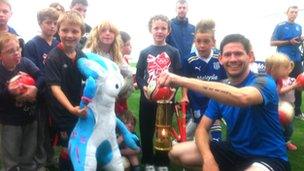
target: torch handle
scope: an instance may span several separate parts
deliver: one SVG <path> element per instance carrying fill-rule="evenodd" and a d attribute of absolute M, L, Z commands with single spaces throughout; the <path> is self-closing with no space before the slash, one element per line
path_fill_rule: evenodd
<path fill-rule="evenodd" d="M 182 114 L 181 121 L 181 128 L 182 126 L 181 130 L 181 134 L 180 132 L 181 136 L 181 141 L 186 141 L 186 118 L 187 106 L 187 102 L 182 102 L 180 103 L 181 107 Z"/>
<path fill-rule="evenodd" d="M 186 141 L 186 114 L 187 108 L 186 110 L 187 102 L 181 102 L 175 105 L 175 111 L 177 119 L 177 124 L 179 132 L 180 136 L 179 134 L 179 140 L 177 141 L 181 142 Z M 180 113 L 181 110 L 181 115 Z"/>

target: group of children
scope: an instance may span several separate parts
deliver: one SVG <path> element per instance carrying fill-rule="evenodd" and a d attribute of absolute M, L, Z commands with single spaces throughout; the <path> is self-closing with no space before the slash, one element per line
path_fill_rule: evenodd
<path fill-rule="evenodd" d="M 70 11 L 65 12 L 60 4 L 55 4 L 49 8 L 39 11 L 37 17 L 41 32 L 22 47 L 15 31 L 6 25 L 11 14 L 11 6 L 7 0 L 0 0 L 0 12 L 6 14 L 6 18 L 0 22 L 0 102 L 1 142 L 2 163 L 5 170 L 16 169 L 36 170 L 41 167 L 45 167 L 47 162 L 53 161 L 54 153 L 50 138 L 52 132 L 49 126 L 51 121 L 59 135 L 59 142 L 62 147 L 59 158 L 59 170 L 72 170 L 67 151 L 69 136 L 75 125 L 78 117 L 86 116 L 86 108 L 80 109 L 79 104 L 82 94 L 83 78 L 75 64 L 78 58 L 86 57 L 85 52 L 93 52 L 110 59 L 119 65 L 126 77 L 132 76 L 128 67 L 131 52 L 130 37 L 125 32 L 121 32 L 110 21 L 103 21 L 92 29 L 84 22 L 87 0 L 73 0 Z M 137 65 L 137 69 L 135 78 L 141 93 L 139 101 L 139 123 L 142 153 L 141 163 L 145 165 L 146 170 L 154 170 L 154 165 L 158 165 L 158 170 L 168 170 L 169 159 L 166 153 L 154 151 L 153 146 L 157 103 L 147 98 L 147 88 L 152 68 L 147 67 L 148 58 L 155 57 L 165 52 L 170 58 L 169 71 L 174 73 L 205 80 L 222 81 L 226 78 L 226 74 L 217 58 L 218 54 L 215 51 L 215 35 L 214 31 L 215 23 L 211 20 L 202 20 L 197 24 L 194 37 L 195 50 L 188 58 L 182 61 L 178 50 L 167 44 L 166 39 L 171 30 L 169 19 L 163 15 L 155 15 L 149 21 L 148 26 L 153 39 L 153 44 L 141 51 Z M 282 100 L 294 103 L 293 91 L 299 87 L 296 81 L 288 76 L 294 64 L 284 54 L 276 54 L 266 59 L 265 65 L 267 73 L 271 75 L 278 83 L 278 91 Z M 200 94 L 183 89 L 181 101 L 188 101 L 195 123 L 199 122 L 210 99 Z M 116 111 L 119 118 L 124 121 L 129 130 L 134 133 L 136 120 L 133 114 L 128 110 L 127 99 L 132 91 L 133 83 L 126 95 L 117 100 Z M 37 81 L 35 86 L 24 85 L 25 93 L 21 93 L 9 84 L 9 80 L 21 71 L 32 76 Z M 122 137 L 118 135 L 117 139 L 120 145 L 122 155 L 126 157 L 132 170 L 140 170 L 140 163 L 138 157 L 139 152 L 129 149 L 124 146 Z M 295 150 L 296 146 L 290 142 L 292 131 L 292 123 L 284 127 L 287 145 L 290 150 Z M 210 131 L 212 139 L 217 141 L 221 139 L 220 118 Z"/>
<path fill-rule="evenodd" d="M 59 135 L 57 141 L 61 147 L 58 166 L 60 170 L 73 170 L 67 151 L 69 136 L 78 118 L 86 115 L 86 111 L 78 106 L 82 95 L 83 81 L 83 77 L 74 63 L 80 58 L 86 57 L 81 47 L 85 46 L 85 51 L 89 51 L 94 52 L 111 59 L 119 65 L 123 63 L 122 48 L 123 44 L 120 38 L 120 32 L 110 22 L 106 21 L 97 26 L 90 33 L 89 27 L 84 22 L 84 17 L 87 5 L 87 0 L 73 0 L 71 4 L 71 11 L 63 12 L 64 8 L 58 4 L 52 4 L 53 7 L 40 10 L 37 15 L 38 23 L 41 29 L 41 34 L 36 36 L 21 47 L 16 32 L 7 23 L 11 14 L 11 8 L 10 3 L 6 0 L 0 0 L 0 12 L 6 15 L 1 18 L 0 54 L 1 66 L 0 64 L 1 75 L 0 80 L 1 84 L 0 95 L 1 102 L 0 107 L 2 167 L 6 170 L 45 170 L 48 163 L 54 162 L 54 151 L 51 142 L 53 135 L 52 128 Z M 21 85 L 17 88 L 9 85 L 9 80 L 20 72 L 23 72 L 28 74 L 36 80 L 36 85 Z M 128 125 L 135 124 L 134 116 L 127 111 L 126 105 L 120 114 L 123 121 Z M 130 160 L 131 166 L 138 170 L 139 162 L 135 157 L 138 153 L 131 154 L 125 151 L 125 156 L 130 156 Z M 90 34 L 90 39 L 81 41 L 89 36 L 84 36 L 87 30 Z M 133 133 L 135 125 L 129 127 Z M 21 87 L 25 92 L 20 92 Z M 126 149 L 122 144 L 122 150 Z M 129 39 L 126 43 L 130 44 Z"/>

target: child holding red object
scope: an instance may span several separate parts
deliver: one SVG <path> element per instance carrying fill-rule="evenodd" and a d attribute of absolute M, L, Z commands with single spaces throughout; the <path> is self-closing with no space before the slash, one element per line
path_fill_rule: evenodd
<path fill-rule="evenodd" d="M 265 62 L 266 68 L 266 72 L 271 75 L 272 75 L 273 79 L 276 80 L 278 93 L 279 93 L 279 97 L 281 101 L 285 101 L 290 103 L 293 107 L 294 105 L 295 99 L 294 92 L 296 88 L 299 88 L 299 84 L 295 81 L 295 78 L 289 77 L 290 72 L 293 70 L 294 64 L 287 56 L 281 53 L 277 53 L 267 58 Z M 293 151 L 297 150 L 297 146 L 291 142 L 291 138 L 293 131 L 293 126 L 292 122 L 288 124 L 282 124 L 282 125 L 284 129 L 284 133 L 286 144 L 287 149 L 291 151 Z"/>

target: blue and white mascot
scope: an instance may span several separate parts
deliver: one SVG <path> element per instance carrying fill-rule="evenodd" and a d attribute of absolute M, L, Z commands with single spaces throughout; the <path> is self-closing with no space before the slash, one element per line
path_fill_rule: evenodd
<path fill-rule="evenodd" d="M 117 65 L 112 61 L 93 53 L 86 53 L 87 58 L 82 58 L 77 61 L 77 65 L 81 73 L 85 76 L 86 80 L 80 107 L 88 106 L 86 117 L 80 117 L 70 137 L 69 144 L 69 154 L 75 171 L 95 171 L 97 168 L 97 163 L 105 170 L 122 171 L 124 170 L 120 152 L 116 138 L 116 128 L 123 136 L 125 144 L 130 148 L 134 150 L 140 149 L 137 145 L 138 139 L 135 135 L 131 134 L 125 126 L 116 116 L 114 112 L 115 99 L 117 97 L 124 85 L 124 80 Z"/>

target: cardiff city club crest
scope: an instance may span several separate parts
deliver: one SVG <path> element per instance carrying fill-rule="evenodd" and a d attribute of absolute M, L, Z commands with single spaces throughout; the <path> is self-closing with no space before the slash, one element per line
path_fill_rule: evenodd
<path fill-rule="evenodd" d="M 213 63 L 213 67 L 215 70 L 219 70 L 220 68 L 220 63 L 219 62 L 215 62 Z"/>

